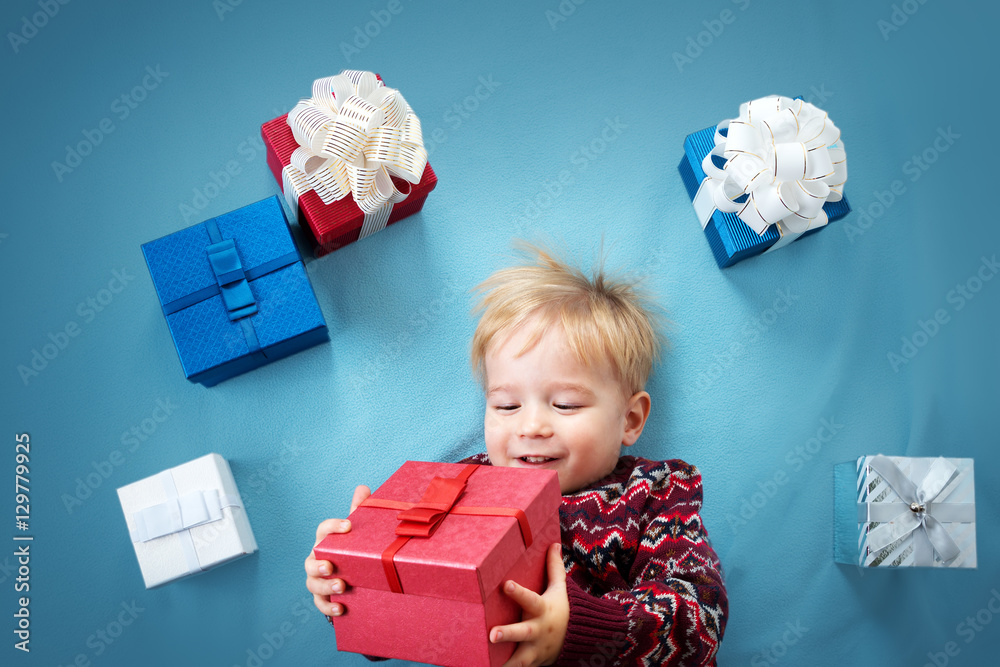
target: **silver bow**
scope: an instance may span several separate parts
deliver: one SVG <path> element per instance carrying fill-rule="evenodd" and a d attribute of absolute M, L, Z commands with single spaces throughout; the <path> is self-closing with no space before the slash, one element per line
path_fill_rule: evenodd
<path fill-rule="evenodd" d="M 946 565 L 959 556 L 961 551 L 941 522 L 974 522 L 974 506 L 968 503 L 941 503 L 936 501 L 957 473 L 957 467 L 942 456 L 935 459 L 922 479 L 916 484 L 888 457 L 879 454 L 868 459 L 868 466 L 879 474 L 901 500 L 893 502 L 863 503 L 858 512 L 863 514 L 863 521 L 881 523 L 867 532 L 868 547 L 876 552 L 919 530 Z M 931 553 L 925 548 L 921 554 L 914 553 L 918 565 L 931 565 Z"/>

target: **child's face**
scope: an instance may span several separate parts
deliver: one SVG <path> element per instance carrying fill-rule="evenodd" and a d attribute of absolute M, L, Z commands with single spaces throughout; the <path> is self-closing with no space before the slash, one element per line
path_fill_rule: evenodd
<path fill-rule="evenodd" d="M 485 420 L 485 439 L 488 454 L 493 465 L 557 470 L 562 493 L 572 493 L 608 475 L 616 466 L 622 444 L 630 445 L 637 439 L 648 412 L 648 394 L 640 392 L 631 398 L 626 398 L 609 362 L 604 359 L 592 365 L 584 365 L 569 348 L 562 326 L 550 326 L 533 347 L 519 356 L 515 356 L 525 343 L 530 326 L 520 328 L 507 339 L 496 344 L 486 353 L 487 401 Z M 629 406 L 641 394 L 646 405 L 636 430 Z"/>

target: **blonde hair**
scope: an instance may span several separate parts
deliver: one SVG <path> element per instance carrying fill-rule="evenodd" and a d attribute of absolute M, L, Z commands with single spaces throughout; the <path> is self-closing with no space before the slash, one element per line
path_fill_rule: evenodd
<path fill-rule="evenodd" d="M 659 330 L 662 318 L 635 282 L 606 275 L 601 261 L 589 279 L 581 270 L 571 267 L 543 247 L 519 242 L 515 246 L 534 261 L 497 271 L 474 289 L 481 295 L 473 310 L 481 315 L 472 340 L 471 363 L 478 380 L 486 387 L 485 357 L 493 345 L 502 342 L 534 316 L 539 315 L 519 355 L 532 348 L 551 324 L 561 324 L 571 349 L 583 363 L 589 365 L 602 358 L 609 361 L 627 396 L 643 390 L 662 346 Z"/>

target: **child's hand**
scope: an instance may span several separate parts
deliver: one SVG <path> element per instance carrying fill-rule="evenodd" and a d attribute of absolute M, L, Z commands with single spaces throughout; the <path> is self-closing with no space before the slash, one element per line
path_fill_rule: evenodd
<path fill-rule="evenodd" d="M 343 605 L 331 602 L 330 595 L 343 593 L 346 588 L 346 583 L 338 578 L 331 579 L 327 578 L 334 572 L 333 564 L 328 561 L 317 561 L 311 549 L 309 555 L 305 562 L 305 570 L 307 575 L 306 584 L 309 591 L 313 594 L 315 606 L 324 614 L 328 616 L 340 616 L 344 610 Z M 349 521 L 338 519 L 327 519 L 318 525 L 314 547 L 320 543 L 328 534 L 349 532 L 351 528 Z M 353 513 L 362 502 L 371 495 L 371 490 L 367 486 L 361 485 L 356 488 L 351 503 L 350 513 Z"/>
<path fill-rule="evenodd" d="M 490 639 L 493 643 L 504 642 L 519 642 L 518 648 L 503 667 L 530 667 L 553 664 L 562 650 L 569 619 L 569 603 L 566 585 L 566 575 L 561 556 L 561 545 L 553 544 L 547 552 L 548 586 L 542 596 L 511 581 L 505 583 L 504 592 L 522 607 L 524 620 L 515 624 L 494 627 L 490 633 Z"/>

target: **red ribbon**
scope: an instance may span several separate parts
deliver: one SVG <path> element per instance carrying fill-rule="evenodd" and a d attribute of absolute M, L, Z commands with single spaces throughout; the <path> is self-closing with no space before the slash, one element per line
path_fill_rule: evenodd
<path fill-rule="evenodd" d="M 531 546 L 532 540 L 531 530 L 526 515 L 521 509 L 501 507 L 471 507 L 467 506 L 453 507 L 455 503 L 465 490 L 468 478 L 481 466 L 469 463 L 455 478 L 433 477 L 418 503 L 411 503 L 370 497 L 361 503 L 361 507 L 403 510 L 396 515 L 399 522 L 396 529 L 397 539 L 384 550 L 381 558 L 390 590 L 396 593 L 403 593 L 402 587 L 394 561 L 395 554 L 413 537 L 429 538 L 448 514 L 474 516 L 507 516 L 517 519 L 525 549 Z"/>

